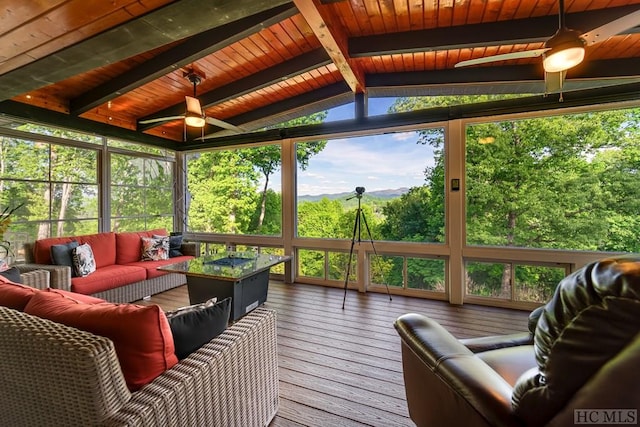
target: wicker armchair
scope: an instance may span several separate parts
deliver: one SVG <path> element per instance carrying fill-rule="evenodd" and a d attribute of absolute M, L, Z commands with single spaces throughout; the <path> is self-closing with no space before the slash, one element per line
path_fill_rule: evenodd
<path fill-rule="evenodd" d="M 227 426 L 249 427 L 268 425 L 278 410 L 278 374 L 276 340 L 276 316 L 274 311 L 260 308 L 247 315 L 216 338 L 138 391 L 133 393 L 127 389 L 112 342 L 108 339 L 0 306 L 0 379 L 1 418 L 3 424 L 14 426 Z"/>

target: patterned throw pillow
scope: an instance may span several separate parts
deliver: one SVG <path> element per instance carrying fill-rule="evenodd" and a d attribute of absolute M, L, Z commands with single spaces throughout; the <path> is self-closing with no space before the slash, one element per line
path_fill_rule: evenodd
<path fill-rule="evenodd" d="M 169 258 L 169 236 L 159 237 L 155 238 L 151 237 L 142 237 L 142 250 L 141 259 L 142 261 L 157 260 L 165 260 Z"/>
<path fill-rule="evenodd" d="M 73 264 L 74 273 L 78 277 L 83 277 L 87 276 L 92 273 L 96 271 L 96 265 L 93 253 L 91 246 L 87 243 L 80 245 L 72 250 Z"/>

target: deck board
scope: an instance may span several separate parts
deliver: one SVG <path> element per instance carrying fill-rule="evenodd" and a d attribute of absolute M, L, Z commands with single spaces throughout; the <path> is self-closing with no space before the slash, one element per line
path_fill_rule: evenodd
<path fill-rule="evenodd" d="M 412 426 L 407 410 L 403 384 L 400 348 L 400 340 L 393 327 L 393 320 L 407 312 L 423 313 L 437 320 L 455 336 L 460 338 L 526 331 L 527 312 L 475 305 L 453 306 L 445 302 L 393 295 L 391 302 L 386 294 L 348 292 L 344 310 L 342 310 L 343 289 L 300 284 L 290 285 L 272 280 L 265 307 L 278 311 L 278 344 L 280 387 L 280 409 L 270 427 L 330 426 Z M 147 303 L 156 303 L 167 311 L 189 304 L 187 290 L 184 286 L 153 296 Z"/>

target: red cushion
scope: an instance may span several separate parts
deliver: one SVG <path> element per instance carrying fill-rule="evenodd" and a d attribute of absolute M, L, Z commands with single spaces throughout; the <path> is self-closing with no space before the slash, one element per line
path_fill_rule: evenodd
<path fill-rule="evenodd" d="M 15 283 L 1 276 L 0 277 L 0 305 L 13 309 L 23 311 L 25 307 L 30 300 L 36 293 L 40 292 L 39 290 L 25 285 Z"/>
<path fill-rule="evenodd" d="M 50 253 L 51 249 L 50 250 L 51 246 L 55 245 L 68 243 L 72 241 L 78 239 L 71 237 L 56 237 L 52 238 L 41 239 L 36 241 L 34 247 L 34 259 L 35 263 L 40 264 L 53 264 Z"/>
<path fill-rule="evenodd" d="M 57 237 L 42 239 L 35 242 L 34 251 L 34 257 L 35 263 L 42 264 L 53 264 L 50 253 L 50 249 L 52 245 L 68 243 L 75 240 L 81 244 L 88 243 L 92 249 L 96 263 L 97 268 L 115 264 L 116 260 L 116 248 L 115 233 L 108 232 L 88 235 L 64 237 Z"/>
<path fill-rule="evenodd" d="M 141 250 L 142 246 L 141 239 L 143 237 L 152 237 L 152 235 L 159 235 L 166 236 L 167 232 L 165 228 L 146 231 L 116 233 L 116 263 L 121 265 L 139 261 L 141 260 Z"/>
<path fill-rule="evenodd" d="M 145 269 L 147 275 L 147 279 L 151 279 L 169 273 L 156 269 L 159 267 L 172 264 L 190 260 L 195 257 L 186 255 L 184 256 L 174 257 L 166 260 L 148 261 L 141 261 L 133 262 L 126 265 L 131 266 L 141 267 Z"/>
<path fill-rule="evenodd" d="M 111 232 L 105 232 L 96 234 L 80 236 L 76 238 L 80 244 L 88 243 L 91 246 L 97 269 L 116 264 L 116 246 L 115 233 Z"/>
<path fill-rule="evenodd" d="M 73 277 L 71 280 L 71 291 L 86 295 L 90 295 L 107 290 L 141 281 L 147 279 L 147 274 L 145 269 L 137 267 L 116 265 L 111 265 L 99 269 L 85 277 Z"/>
<path fill-rule="evenodd" d="M 47 288 L 46 292 L 50 292 L 54 293 L 59 294 L 66 298 L 69 298 L 75 301 L 87 304 L 93 304 L 102 303 L 107 301 L 103 299 L 77 293 L 71 292 L 64 290 L 51 288 Z"/>
<path fill-rule="evenodd" d="M 177 359 L 174 352 L 174 344 L 169 324 L 163 311 L 156 305 L 142 306 L 130 304 L 114 304 L 110 303 L 84 304 L 51 292 L 39 292 L 29 301 L 24 312 L 106 337 L 112 340 L 128 387 L 132 391 L 137 390 L 177 363 Z"/>

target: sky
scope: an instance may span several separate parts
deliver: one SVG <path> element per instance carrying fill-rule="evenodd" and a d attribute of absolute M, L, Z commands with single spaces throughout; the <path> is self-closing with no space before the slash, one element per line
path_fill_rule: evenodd
<path fill-rule="evenodd" d="M 324 150 L 310 159 L 308 168 L 303 171 L 298 169 L 298 195 L 314 195 L 340 193 L 354 191 L 356 186 L 365 187 L 367 191 L 372 191 L 416 186 L 424 184 L 424 168 L 433 165 L 433 155 L 431 147 L 415 144 L 419 137 L 415 131 L 397 133 L 334 139 L 329 141 Z M 329 110 L 326 122 L 354 118 L 354 104 L 350 103 Z M 385 114 L 396 98 L 369 98 L 369 116 Z M 280 173 L 272 176 L 270 188 L 280 193 Z"/>

